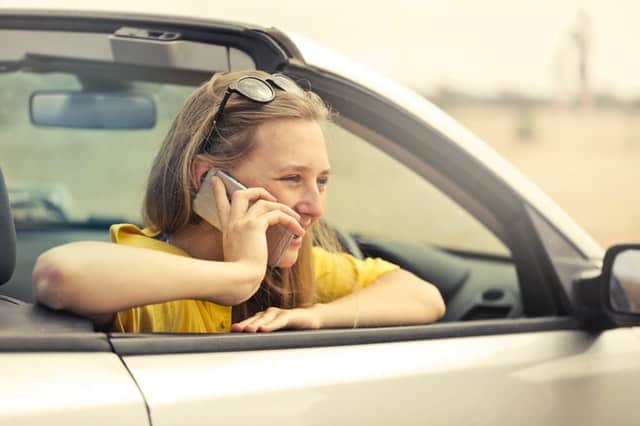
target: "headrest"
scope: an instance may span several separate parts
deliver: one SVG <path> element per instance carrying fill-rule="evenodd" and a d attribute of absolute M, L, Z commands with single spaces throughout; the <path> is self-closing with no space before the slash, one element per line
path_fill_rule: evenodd
<path fill-rule="evenodd" d="M 14 223 L 12 218 L 7 189 L 5 184 L 1 168 L 0 170 L 0 285 L 6 283 L 11 277 L 14 271 L 16 256 L 16 242 Z"/>

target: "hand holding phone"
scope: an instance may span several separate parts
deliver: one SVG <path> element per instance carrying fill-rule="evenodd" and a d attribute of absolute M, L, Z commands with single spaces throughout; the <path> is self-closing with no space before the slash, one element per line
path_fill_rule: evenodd
<path fill-rule="evenodd" d="M 197 194 L 193 202 L 193 208 L 196 213 L 213 226 L 219 230 L 222 229 L 211 182 L 213 176 L 218 176 L 224 183 L 228 199 L 231 200 L 231 195 L 236 191 L 248 188 L 228 174 L 218 169 L 213 168 L 207 173 Z M 268 249 L 268 257 L 267 264 L 270 266 L 276 266 L 284 254 L 295 235 L 287 229 L 284 225 L 278 224 L 268 228 L 266 234 Z"/>

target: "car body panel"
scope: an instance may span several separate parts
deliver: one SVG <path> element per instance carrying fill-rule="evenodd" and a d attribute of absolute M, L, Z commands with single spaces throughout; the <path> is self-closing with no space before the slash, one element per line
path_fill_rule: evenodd
<path fill-rule="evenodd" d="M 146 397 L 154 426 L 184 423 L 195 425 L 223 422 L 230 425 L 277 423 L 282 425 L 307 424 L 417 424 L 451 424 L 534 425 L 599 424 L 634 425 L 637 419 L 631 415 L 637 402 L 634 390 L 640 378 L 640 340 L 633 338 L 631 329 L 618 329 L 596 334 L 572 330 L 336 347 L 212 353 L 139 356 L 125 356 L 124 360 Z"/>
<path fill-rule="evenodd" d="M 111 425 L 115 423 L 126 425 L 149 425 L 146 405 L 139 390 L 119 357 L 112 353 L 44 352 L 15 352 L 0 354 L 0 424 L 16 426 L 21 425 L 46 424 L 83 425 Z"/>

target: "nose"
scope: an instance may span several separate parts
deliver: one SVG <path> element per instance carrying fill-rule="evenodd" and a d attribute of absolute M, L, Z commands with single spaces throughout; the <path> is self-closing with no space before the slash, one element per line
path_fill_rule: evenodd
<path fill-rule="evenodd" d="M 301 221 L 303 226 L 309 225 L 322 216 L 324 209 L 324 192 L 323 194 L 315 183 L 305 188 L 298 202 L 295 207 L 295 209 L 302 217 Z"/>

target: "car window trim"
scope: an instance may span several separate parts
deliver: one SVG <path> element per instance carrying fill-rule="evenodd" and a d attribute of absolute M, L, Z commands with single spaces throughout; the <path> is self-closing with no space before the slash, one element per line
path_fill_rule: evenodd
<path fill-rule="evenodd" d="M 13 332 L 9 331 L 0 333 L 0 353 L 7 352 L 113 352 L 107 334 L 94 332 L 76 332 L 44 333 L 35 331 L 27 333 L 21 332 Z"/>
<path fill-rule="evenodd" d="M 243 334 L 239 333 L 223 334 L 148 334 L 110 333 L 109 338 L 114 350 L 119 356 L 174 354 L 227 352 L 343 346 L 439 339 L 567 330 L 581 330 L 585 328 L 575 317 L 542 317 L 508 320 L 493 320 L 434 324 L 421 326 L 407 326 L 353 329 L 300 331 L 282 331 L 274 333 Z"/>
<path fill-rule="evenodd" d="M 287 48 L 274 39 L 267 30 L 258 26 L 246 26 L 220 21 L 203 20 L 184 17 L 165 18 L 157 16 L 136 14 L 116 15 L 105 12 L 77 12 L 71 11 L 45 12 L 36 11 L 0 11 L 0 29 L 39 30 L 74 32 L 86 32 L 112 34 L 123 26 L 150 29 L 156 31 L 177 32 L 181 34 L 181 40 L 223 45 L 236 48 L 251 56 L 257 68 L 273 72 L 282 66 L 293 55 L 300 54 Z"/>

